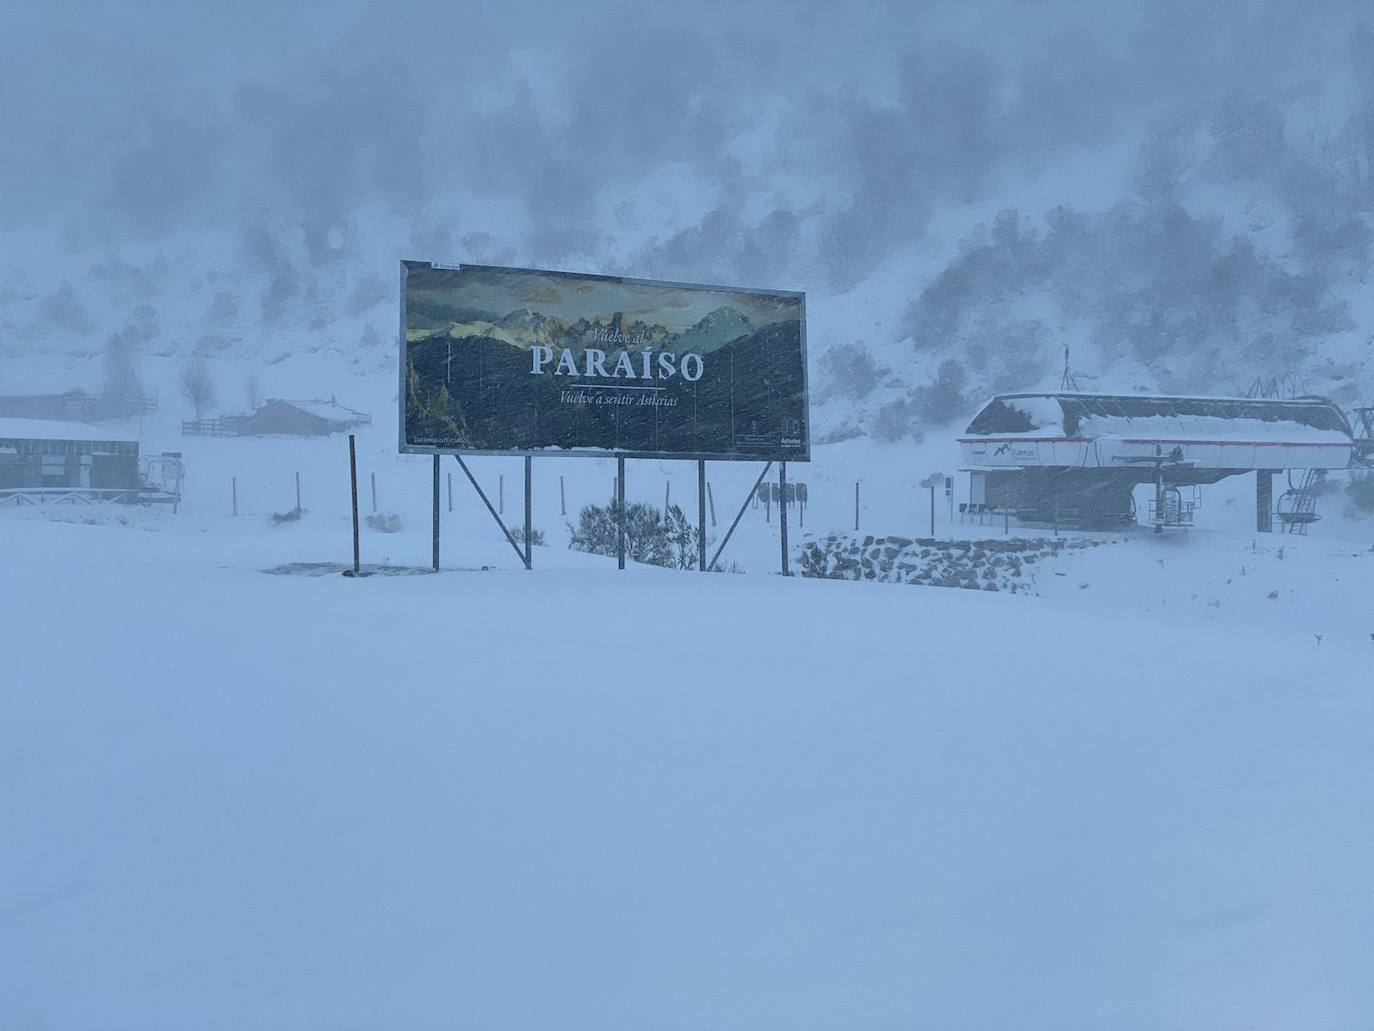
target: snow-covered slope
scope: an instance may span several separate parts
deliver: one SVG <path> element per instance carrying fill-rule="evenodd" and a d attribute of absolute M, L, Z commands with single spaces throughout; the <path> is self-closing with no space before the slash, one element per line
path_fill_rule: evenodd
<path fill-rule="evenodd" d="M 413 1027 L 904 1028 L 908 1027 L 1157 1028 L 1355 1026 L 1374 1006 L 1364 958 L 1374 946 L 1368 890 L 1374 704 L 1366 687 L 1370 628 L 1328 619 L 1317 642 L 1306 604 L 1338 596 L 1347 615 L 1373 609 L 1365 563 L 1308 541 L 1287 554 L 1214 551 L 1207 578 L 1246 565 L 1245 589 L 1213 582 L 1204 598 L 1155 597 L 1140 568 L 1188 568 L 1185 543 L 1171 538 L 1167 554 L 1100 548 L 1065 570 L 1063 598 L 645 570 L 618 574 L 603 561 L 540 548 L 536 570 L 367 579 L 263 575 L 278 560 L 340 557 L 337 536 L 240 518 L 238 533 L 177 533 L 7 520 L 0 559 L 6 678 L 0 697 L 0 1027 Z"/>

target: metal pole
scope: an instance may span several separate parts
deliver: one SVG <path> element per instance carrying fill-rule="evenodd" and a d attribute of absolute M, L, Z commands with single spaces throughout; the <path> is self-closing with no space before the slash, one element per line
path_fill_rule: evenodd
<path fill-rule="evenodd" d="M 625 566 L 625 528 L 626 524 L 625 513 L 625 461 L 623 456 L 617 456 L 617 473 L 615 487 L 615 491 L 617 530 L 617 547 L 618 569 L 623 570 Z"/>
<path fill-rule="evenodd" d="M 714 569 L 719 558 L 745 513 L 749 508 L 772 465 L 770 460 L 760 474 L 734 519 L 724 538 L 718 546 L 714 555 L 708 564 L 708 569 Z"/>
<path fill-rule="evenodd" d="M 524 554 L 504 523 L 460 454 L 453 455 L 480 499 L 500 528 L 504 536 L 523 564 Z"/>
<path fill-rule="evenodd" d="M 298 470 L 295 474 L 296 498 L 296 510 L 299 514 L 302 508 L 301 501 L 300 474 Z"/>
<path fill-rule="evenodd" d="M 433 457 L 432 488 L 432 566 L 434 572 L 438 572 L 440 567 L 440 455 L 436 453 Z"/>
<path fill-rule="evenodd" d="M 525 567 L 528 570 L 532 568 L 532 457 L 524 456 L 524 532 L 525 554 Z"/>
<path fill-rule="evenodd" d="M 666 520 L 670 505 L 670 481 L 665 479 L 665 492 L 664 515 Z"/>
<path fill-rule="evenodd" d="M 1164 512 L 1164 497 L 1162 465 L 1158 465 L 1156 473 L 1156 491 L 1155 496 L 1156 500 L 1155 515 L 1156 520 L 1154 531 L 1157 535 L 1163 532 Z"/>
<path fill-rule="evenodd" d="M 706 468 L 705 460 L 698 460 L 698 569 L 702 572 L 706 571 L 706 519 L 707 497 Z"/>
<path fill-rule="evenodd" d="M 710 483 L 706 482 L 706 490 L 712 527 L 717 526 L 716 515 L 714 507 L 713 493 Z"/>
<path fill-rule="evenodd" d="M 356 456 L 356 444 L 355 435 L 349 434 L 350 481 L 351 480 L 353 547 L 353 574 L 356 578 L 360 573 L 360 538 L 358 508 L 358 498 Z"/>
<path fill-rule="evenodd" d="M 1273 523 L 1272 515 L 1273 509 L 1272 495 L 1273 491 L 1273 471 L 1260 469 L 1256 471 L 1257 481 L 1256 504 L 1256 522 L 1257 532 L 1272 533 Z"/>
<path fill-rule="evenodd" d="M 1009 534 L 1009 507 L 1005 504 L 1003 505 L 1004 519 L 1004 536 Z"/>
<path fill-rule="evenodd" d="M 562 516 L 566 516 L 566 506 L 565 491 L 564 476 L 560 475 L 559 479 L 560 489 L 560 513 Z"/>
<path fill-rule="evenodd" d="M 935 488 L 933 482 L 929 488 L 930 494 L 930 535 L 932 539 L 935 537 Z"/>
<path fill-rule="evenodd" d="M 238 517 L 237 486 L 236 476 L 231 478 L 232 494 L 232 513 L 234 517 Z"/>
<path fill-rule="evenodd" d="M 375 472 L 370 473 L 371 493 L 371 506 L 373 514 L 377 512 L 377 496 Z"/>
<path fill-rule="evenodd" d="M 786 462 L 779 462 L 779 506 L 781 553 L 781 571 L 783 576 L 789 576 L 789 562 L 788 531 L 786 513 Z"/>
<path fill-rule="evenodd" d="M 504 515 L 504 475 L 499 473 L 498 482 L 498 513 Z"/>
<path fill-rule="evenodd" d="M 453 510 L 453 503 L 452 480 L 451 473 L 446 473 L 447 491 L 447 510 L 451 513 Z"/>

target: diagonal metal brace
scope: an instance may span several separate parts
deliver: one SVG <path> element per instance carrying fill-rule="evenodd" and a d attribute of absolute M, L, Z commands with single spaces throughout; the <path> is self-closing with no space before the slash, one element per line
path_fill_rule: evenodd
<path fill-rule="evenodd" d="M 454 454 L 455 458 L 493 518 L 503 533 L 525 568 L 529 568 L 529 562 L 525 553 L 519 546 L 460 455 Z"/>
<path fill-rule="evenodd" d="M 714 570 L 718 559 L 723 551 L 757 491 L 759 486 L 767 475 L 773 464 L 771 459 L 765 466 L 745 500 L 725 536 L 707 567 L 708 570 Z"/>

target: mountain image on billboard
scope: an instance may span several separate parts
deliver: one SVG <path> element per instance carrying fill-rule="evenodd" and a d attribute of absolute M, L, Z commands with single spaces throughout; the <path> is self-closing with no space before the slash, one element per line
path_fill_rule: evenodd
<path fill-rule="evenodd" d="M 809 452 L 803 295 L 486 266 L 439 267 L 423 262 L 403 262 L 402 451 L 623 453 L 690 458 L 808 460 Z"/>

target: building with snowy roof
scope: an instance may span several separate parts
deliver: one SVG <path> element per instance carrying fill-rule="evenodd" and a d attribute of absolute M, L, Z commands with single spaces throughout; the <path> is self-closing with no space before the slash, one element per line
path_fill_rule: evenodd
<path fill-rule="evenodd" d="M 95 491 L 118 491 L 137 490 L 140 486 L 138 441 L 86 424 L 42 419 L 0 418 L 0 493 L 62 488 Z"/>
<path fill-rule="evenodd" d="M 251 413 L 183 423 L 183 435 L 252 436 L 274 435 L 319 436 L 346 431 L 371 422 L 371 415 L 344 406 L 331 397 L 327 400 L 299 401 L 295 400 L 269 399 Z"/>
<path fill-rule="evenodd" d="M 1269 399 L 1147 396 L 1069 393 L 998 394 L 984 405 L 959 440 L 963 461 L 970 474 L 970 504 L 1016 513 L 1023 521 L 1105 528 L 1130 524 L 1134 519 L 1132 494 L 1140 484 L 1155 484 L 1157 497 L 1149 520 L 1156 525 L 1187 525 L 1191 513 L 1177 507 L 1177 488 L 1214 483 L 1225 477 L 1250 472 L 1257 473 L 1257 528 L 1272 528 L 1272 474 L 1284 470 L 1301 470 L 1314 475 L 1350 466 L 1358 450 L 1354 431 L 1341 409 L 1325 398 Z"/>

